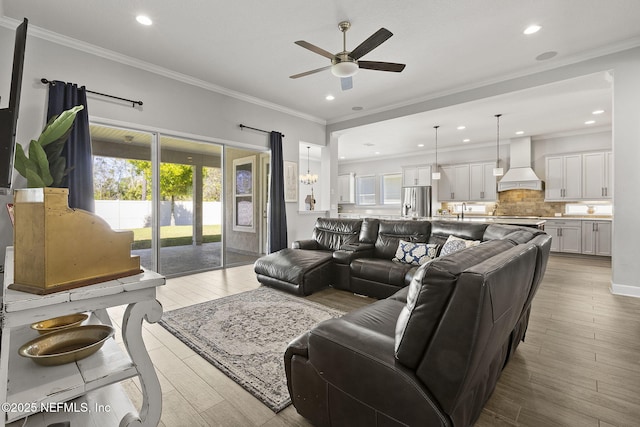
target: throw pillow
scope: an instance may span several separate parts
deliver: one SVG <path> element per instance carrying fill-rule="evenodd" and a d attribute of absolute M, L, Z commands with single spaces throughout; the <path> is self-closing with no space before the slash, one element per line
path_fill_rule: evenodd
<path fill-rule="evenodd" d="M 394 261 L 412 265 L 422 265 L 437 256 L 438 244 L 416 243 L 400 240 L 397 250 L 393 259 L 392 260 Z"/>
<path fill-rule="evenodd" d="M 443 246 L 439 256 L 444 256 L 466 248 L 478 245 L 481 242 L 478 240 L 473 241 L 455 237 L 457 236 L 450 235 L 447 240 Z"/>

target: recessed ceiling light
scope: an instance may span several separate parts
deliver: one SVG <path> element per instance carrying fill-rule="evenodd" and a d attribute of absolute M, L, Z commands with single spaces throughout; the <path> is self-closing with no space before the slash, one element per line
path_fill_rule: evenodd
<path fill-rule="evenodd" d="M 555 57 L 558 53 L 559 52 L 553 51 L 548 51 L 536 56 L 536 58 L 535 59 L 539 61 L 547 60 Z"/>
<path fill-rule="evenodd" d="M 352 110 L 355 111 L 359 111 L 363 110 L 363 107 L 359 106 L 356 106 L 352 107 Z"/>
<path fill-rule="evenodd" d="M 340 159 L 344 159 L 347 157 L 344 156 L 340 156 Z"/>
<path fill-rule="evenodd" d="M 523 33 L 526 35 L 530 35 L 538 32 L 541 28 L 541 26 L 534 24 L 535 25 L 531 25 L 524 30 Z"/>
<path fill-rule="evenodd" d="M 468 139 L 463 139 L 463 142 L 466 143 L 470 142 L 470 139 L 466 138 Z"/>
<path fill-rule="evenodd" d="M 585 121 L 586 126 L 587 125 L 590 125 L 595 123 L 595 120 L 587 120 L 589 121 Z"/>
<path fill-rule="evenodd" d="M 604 110 L 596 110 L 592 112 L 593 115 L 597 115 L 605 113 L 604 112 Z"/>
<path fill-rule="evenodd" d="M 457 127 L 457 130 L 462 130 L 466 129 L 466 126 L 462 125 L 461 125 Z"/>
<path fill-rule="evenodd" d="M 425 144 L 419 144 L 416 146 L 420 147 L 424 147 Z"/>
<path fill-rule="evenodd" d="M 515 132 L 516 135 L 520 135 L 524 134 L 524 131 L 519 131 Z"/>
<path fill-rule="evenodd" d="M 365 143 L 362 145 L 369 147 L 373 146 L 376 144 L 370 143 Z"/>
<path fill-rule="evenodd" d="M 381 152 L 377 151 L 373 153 L 376 155 L 379 155 L 380 153 Z"/>
<path fill-rule="evenodd" d="M 148 16 L 144 15 L 138 15 L 136 18 L 137 22 L 143 25 L 148 26 L 152 25 L 152 21 Z"/>
<path fill-rule="evenodd" d="M 335 99 L 336 98 L 332 95 L 327 95 L 325 98 L 326 100 L 331 101 Z"/>

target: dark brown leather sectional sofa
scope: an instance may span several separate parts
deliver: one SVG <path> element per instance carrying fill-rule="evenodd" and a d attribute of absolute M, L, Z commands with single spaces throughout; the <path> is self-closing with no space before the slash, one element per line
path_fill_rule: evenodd
<path fill-rule="evenodd" d="M 290 396 L 298 412 L 317 426 L 468 426 L 473 424 L 493 391 L 503 368 L 525 335 L 532 301 L 546 268 L 552 238 L 538 230 L 509 226 L 472 223 L 366 220 L 360 223 L 357 242 L 343 236 L 332 243 L 344 249 L 310 249 L 328 251 L 331 255 L 331 274 L 333 286 L 355 291 L 364 290 L 375 296 L 387 294 L 392 296 L 338 318 L 323 322 L 291 342 L 285 354 L 285 365 Z M 398 266 L 387 257 L 399 239 L 413 238 L 425 242 L 443 242 L 450 234 L 484 241 L 479 245 L 437 258 L 421 266 L 407 268 L 402 281 L 397 278 L 401 271 L 383 273 L 383 265 Z M 353 268 L 356 262 L 369 263 L 380 275 L 363 277 L 369 267 Z M 348 235 L 358 228 L 357 221 L 337 227 Z M 333 220 L 319 224 L 325 228 L 331 222 L 343 220 Z"/>

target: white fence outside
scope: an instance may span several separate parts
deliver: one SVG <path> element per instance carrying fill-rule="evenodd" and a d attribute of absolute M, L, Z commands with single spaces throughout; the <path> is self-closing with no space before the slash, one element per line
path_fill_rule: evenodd
<path fill-rule="evenodd" d="M 95 204 L 96 214 L 106 220 L 112 229 L 129 229 L 149 227 L 151 224 L 152 201 L 95 200 Z M 174 207 L 174 213 L 175 225 L 193 225 L 193 201 L 176 201 Z M 203 225 L 214 225 L 221 224 L 222 212 L 222 206 L 221 202 L 203 202 Z M 160 206 L 160 226 L 166 226 L 171 224 L 171 201 L 161 201 Z"/>

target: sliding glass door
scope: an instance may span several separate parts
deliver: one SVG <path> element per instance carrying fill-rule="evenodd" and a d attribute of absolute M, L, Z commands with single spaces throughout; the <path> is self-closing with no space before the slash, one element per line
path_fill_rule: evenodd
<path fill-rule="evenodd" d="M 213 144 L 166 136 L 160 136 L 161 158 L 159 176 L 161 201 L 159 213 L 160 231 L 160 273 L 167 275 L 183 274 L 216 268 L 223 266 L 222 233 L 222 146 Z"/>
<path fill-rule="evenodd" d="M 149 269 L 157 269 L 152 249 L 153 229 L 152 181 L 144 173 L 145 165 L 151 165 L 151 153 L 155 137 L 152 133 L 133 130 L 91 125 L 90 129 L 92 139 L 94 179 L 94 193 L 96 213 L 108 222 L 112 229 L 133 230 L 134 238 L 132 253 L 140 256 L 142 266 Z"/>
<path fill-rule="evenodd" d="M 260 152 L 231 148 L 218 144 L 130 129 L 92 124 L 91 131 L 94 160 L 94 193 L 96 201 L 96 213 L 105 219 L 113 229 L 133 230 L 134 236 L 132 253 L 140 256 L 142 266 L 168 276 L 182 275 L 229 266 L 254 262 L 260 252 L 261 236 L 264 225 L 260 214 L 267 196 L 255 190 L 261 185 L 261 176 L 268 161 L 258 162 Z M 247 177 L 257 180 L 247 187 Z M 224 179 L 233 184 L 224 185 Z"/>

